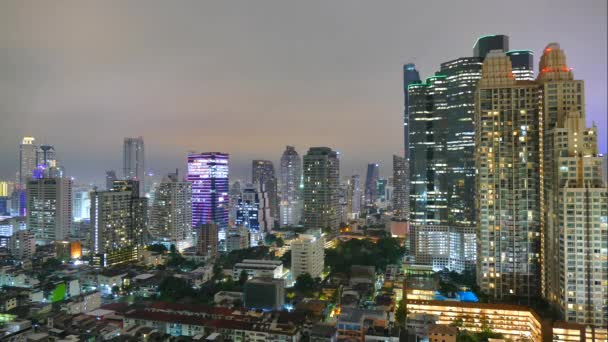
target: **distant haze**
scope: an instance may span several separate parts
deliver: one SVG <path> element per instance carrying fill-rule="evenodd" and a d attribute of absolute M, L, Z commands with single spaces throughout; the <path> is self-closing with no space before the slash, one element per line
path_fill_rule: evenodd
<path fill-rule="evenodd" d="M 601 150 L 606 153 L 607 87 L 607 4 L 606 0 L 574 1 L 357 1 L 353 0 L 259 1 L 173 1 L 159 0 L 125 1 L 37 1 L 9 0 L 0 2 L 0 178 L 13 178 L 18 166 L 18 145 L 22 136 L 34 135 L 40 143 L 53 144 L 68 174 L 83 182 L 101 181 L 105 169 L 121 169 L 122 139 L 126 136 L 144 136 L 147 167 L 159 175 L 185 166 L 187 150 L 230 152 L 233 177 L 250 178 L 250 159 L 272 159 L 276 165 L 286 145 L 294 145 L 302 156 L 309 146 L 329 146 L 341 152 L 341 174 L 364 173 L 367 162 L 379 162 L 382 176 L 391 174 L 391 154 L 402 154 L 402 63 L 415 62 L 424 78 L 438 70 L 441 62 L 470 55 L 477 36 L 500 33 L 509 35 L 511 48 L 534 50 L 536 70 L 541 50 L 550 42 L 560 42 L 577 79 L 585 79 L 588 122 L 597 121 L 601 138 Z"/>

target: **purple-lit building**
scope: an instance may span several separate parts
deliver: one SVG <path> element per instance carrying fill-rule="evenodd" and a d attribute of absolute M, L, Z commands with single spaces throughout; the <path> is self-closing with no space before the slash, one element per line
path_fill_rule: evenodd
<path fill-rule="evenodd" d="M 228 227 L 229 207 L 229 156 L 227 153 L 213 152 L 206 152 L 204 153 L 193 153 L 188 155 L 188 181 L 192 183 L 192 226 L 194 231 L 198 233 L 199 228 L 201 224 L 214 223 L 218 226 L 218 232 L 220 243 L 225 237 L 225 233 Z"/>

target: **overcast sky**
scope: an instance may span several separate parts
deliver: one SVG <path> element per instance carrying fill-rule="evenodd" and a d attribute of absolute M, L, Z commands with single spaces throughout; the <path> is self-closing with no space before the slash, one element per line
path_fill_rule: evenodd
<path fill-rule="evenodd" d="M 22 136 L 36 136 L 37 141 L 54 145 L 69 174 L 84 182 L 101 180 L 106 169 L 120 169 L 123 136 L 144 136 L 147 167 L 159 174 L 184 166 L 187 150 L 230 152 L 234 178 L 248 176 L 251 159 L 270 159 L 276 162 L 287 144 L 294 145 L 302 156 L 309 146 L 329 146 L 341 152 L 342 176 L 364 171 L 366 162 L 380 162 L 382 175 L 390 174 L 392 154 L 402 153 L 402 63 L 414 61 L 425 78 L 437 70 L 441 62 L 470 55 L 477 36 L 498 33 L 510 35 L 511 49 L 533 49 L 536 69 L 541 50 L 550 42 L 560 42 L 577 79 L 585 79 L 588 121 L 598 121 L 602 151 L 606 151 L 607 0 L 573 1 L 356 1 L 352 0 L 244 1 L 39 1 L 7 0 L 0 2 L 0 178 L 13 178 L 18 166 L 18 145 Z"/>

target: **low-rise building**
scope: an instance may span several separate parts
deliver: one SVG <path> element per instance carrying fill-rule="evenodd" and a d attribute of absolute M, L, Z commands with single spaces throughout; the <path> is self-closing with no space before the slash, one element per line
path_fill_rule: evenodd
<path fill-rule="evenodd" d="M 228 305 L 233 305 L 240 302 L 242 303 L 243 299 L 243 293 L 241 292 L 229 291 L 219 291 L 221 292 L 217 292 L 214 296 L 214 303 L 217 305 L 223 306 Z"/>
<path fill-rule="evenodd" d="M 469 332 L 481 332 L 483 322 L 487 322 L 492 331 L 503 334 L 507 338 L 515 340 L 526 338 L 536 341 L 542 341 L 542 333 L 541 318 L 531 309 L 527 307 L 516 305 L 461 302 L 432 300 L 406 300 L 406 307 L 408 314 L 407 323 L 409 331 L 415 331 L 419 337 L 429 337 L 429 329 L 433 324 L 442 325 L 464 325 Z"/>
<path fill-rule="evenodd" d="M 283 265 L 281 261 L 273 260 L 264 260 L 250 259 L 246 259 L 241 262 L 234 265 L 232 276 L 234 281 L 239 280 L 241 274 L 244 270 L 247 273 L 249 278 L 272 278 L 279 279 L 283 277 Z"/>
<path fill-rule="evenodd" d="M 266 278 L 256 278 L 248 280 L 245 284 L 243 296 L 245 307 L 249 308 L 269 310 L 278 310 L 284 305 L 285 291 L 284 281 L 282 279 Z"/>

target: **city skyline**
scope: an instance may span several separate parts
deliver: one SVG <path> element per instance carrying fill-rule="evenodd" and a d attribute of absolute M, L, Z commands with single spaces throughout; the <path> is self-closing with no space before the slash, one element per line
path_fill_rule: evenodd
<path fill-rule="evenodd" d="M 368 162 L 379 162 L 381 177 L 390 176 L 392 154 L 403 155 L 403 95 L 400 89 L 403 64 L 413 61 L 423 78 L 431 75 L 443 61 L 471 55 L 471 44 L 477 37 L 489 34 L 508 34 L 513 47 L 533 50 L 535 70 L 544 45 L 557 40 L 568 53 L 569 62 L 579 78 L 585 80 L 587 96 L 587 125 L 597 121 L 600 151 L 606 153 L 606 43 L 605 2 L 586 2 L 586 6 L 540 2 L 527 5 L 524 14 L 511 3 L 494 9 L 474 2 L 434 14 L 413 4 L 364 5 L 324 4 L 321 13 L 315 4 L 299 4 L 297 18 L 293 8 L 270 2 L 258 7 L 198 4 L 176 8 L 148 5 L 140 16 L 135 2 L 112 6 L 97 3 L 88 7 L 65 3 L 56 5 L 58 16 L 46 16 L 45 4 L 7 3 L 0 16 L 6 29 L 0 30 L 0 40 L 8 54 L 0 62 L 0 114 L 5 122 L 0 129 L 0 179 L 14 179 L 19 167 L 18 145 L 24 136 L 34 136 L 37 143 L 54 145 L 68 174 L 83 183 L 102 183 L 105 170 L 121 170 L 120 143 L 125 136 L 143 136 L 146 141 L 146 165 L 159 176 L 178 168 L 185 170 L 185 157 L 190 150 L 224 151 L 231 154 L 231 179 L 247 179 L 252 159 L 268 159 L 277 165 L 283 148 L 289 143 L 302 153 L 312 146 L 327 146 L 341 153 L 341 176 L 364 173 Z M 464 11 L 481 11 L 474 24 L 456 22 Z M 429 17 L 442 22 L 449 31 L 424 25 Z M 117 29 L 108 29 L 103 23 L 111 17 Z M 509 17 L 517 15 L 521 22 L 514 27 Z M 205 20 L 206 16 L 222 17 L 224 21 Z M 587 44 L 584 36 L 594 37 L 594 45 Z M 547 33 L 532 34 L 540 26 Z M 562 26 L 568 20 L 578 25 Z M 533 13 L 544 12 L 544 20 Z M 318 127 L 336 127 L 325 131 Z M 441 37 L 442 42 L 429 44 Z"/>

